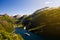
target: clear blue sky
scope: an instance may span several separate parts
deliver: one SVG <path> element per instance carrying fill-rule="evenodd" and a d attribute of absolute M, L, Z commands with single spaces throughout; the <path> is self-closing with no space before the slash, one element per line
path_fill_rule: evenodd
<path fill-rule="evenodd" d="M 0 14 L 2 14 L 6 13 L 10 15 L 14 15 L 17 14 L 21 15 L 26 14 L 31 14 L 38 9 L 42 8 L 46 6 L 52 7 L 55 6 L 60 6 L 60 0 L 0 0 Z"/>

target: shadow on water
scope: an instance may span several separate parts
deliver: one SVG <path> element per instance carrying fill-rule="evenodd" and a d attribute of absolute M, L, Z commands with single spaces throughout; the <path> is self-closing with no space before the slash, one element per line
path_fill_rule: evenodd
<path fill-rule="evenodd" d="M 23 40 L 43 40 L 43 38 L 42 37 L 32 33 L 28 31 L 23 29 L 24 28 L 15 28 L 15 33 L 18 34 L 23 35 L 21 36 L 25 39 Z M 25 35 L 25 33 L 27 33 L 31 35 L 29 36 Z"/>

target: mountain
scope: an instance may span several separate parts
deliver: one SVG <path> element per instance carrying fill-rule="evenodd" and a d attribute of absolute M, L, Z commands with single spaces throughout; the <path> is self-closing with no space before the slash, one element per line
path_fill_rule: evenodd
<path fill-rule="evenodd" d="M 17 26 L 21 27 L 22 26 L 24 25 L 22 24 L 23 20 L 28 16 L 26 15 L 24 15 L 20 17 L 19 17 L 16 22 Z"/>
<path fill-rule="evenodd" d="M 2 15 L 0 15 L 0 40 L 24 40 L 21 35 L 15 34 L 14 32 L 14 28 L 16 20 L 15 18 L 6 14 Z"/>
<path fill-rule="evenodd" d="M 45 10 L 49 9 L 49 7 L 45 7 L 40 9 L 39 9 L 36 11 L 31 15 L 30 15 L 24 19 L 23 24 L 23 25 L 27 27 L 27 29 L 29 29 L 35 27 L 35 25 L 34 24 L 30 24 L 32 23 L 34 18 L 43 13 L 39 13 L 42 12 Z M 27 21 L 28 21 L 28 22 L 27 23 Z M 31 25 L 32 25 L 32 26 L 31 27 Z"/>
<path fill-rule="evenodd" d="M 12 32 L 14 29 L 13 25 L 14 27 L 14 23 L 15 19 L 9 16 L 4 14 L 5 15 L 1 15 L 0 18 L 0 30 L 4 30 L 8 32 Z"/>
<path fill-rule="evenodd" d="M 42 12 L 40 9 L 38 10 L 28 17 L 23 21 L 23 26 L 25 24 L 26 20 L 30 20 L 26 23 L 28 25 L 25 25 L 29 31 L 30 31 L 39 35 L 42 35 L 46 37 L 53 38 L 53 37 L 56 38 L 57 36 L 57 39 L 59 35 L 60 37 L 60 7 L 56 8 L 48 8 L 42 9 Z"/>
<path fill-rule="evenodd" d="M 16 15 L 12 17 L 19 19 L 18 18 L 22 17 L 20 15 Z"/>

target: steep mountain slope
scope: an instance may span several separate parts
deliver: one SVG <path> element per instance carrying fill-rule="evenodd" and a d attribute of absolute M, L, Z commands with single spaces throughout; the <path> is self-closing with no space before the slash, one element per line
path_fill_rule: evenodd
<path fill-rule="evenodd" d="M 28 16 L 26 15 L 22 15 L 24 16 L 19 17 L 16 22 L 17 26 L 22 27 L 24 25 L 22 24 L 23 20 Z"/>
<path fill-rule="evenodd" d="M 8 32 L 12 32 L 14 28 L 13 25 L 14 27 L 14 18 L 11 17 L 7 15 L 4 15 L 0 16 L 0 31 L 1 29 L 7 31 Z"/>
<path fill-rule="evenodd" d="M 60 36 L 60 7 L 56 8 L 48 8 L 44 10 L 44 8 L 41 12 L 41 10 L 37 11 L 29 17 L 26 19 L 24 20 L 30 19 L 28 18 L 32 18 L 32 19 L 27 25 L 27 29 L 28 27 L 29 31 L 31 31 L 37 34 L 42 35 L 46 37 L 46 36 L 52 38 L 53 37 L 57 38 L 56 37 Z M 34 16 L 33 17 L 33 15 L 34 15 Z M 30 24 L 29 25 L 29 23 L 30 23 Z"/>
<path fill-rule="evenodd" d="M 16 20 L 17 19 L 15 19 L 12 17 L 6 14 L 2 15 L 0 15 L 0 40 L 24 40 L 21 35 L 15 34 L 14 32 L 14 28 Z"/>
<path fill-rule="evenodd" d="M 60 32 L 58 31 L 59 30 L 59 26 L 60 26 L 60 8 L 55 8 L 55 9 L 48 9 L 41 12 L 38 12 L 38 15 L 33 18 L 32 23 L 31 25 L 38 27 L 38 26 L 46 25 L 43 27 L 43 29 L 45 33 L 45 30 L 46 30 L 46 32 L 50 32 L 51 31 L 51 34 L 53 32 L 54 35 L 54 31 L 55 33 L 58 32 L 58 35 Z M 47 31 L 50 30 L 50 31 Z M 57 29 L 55 30 L 55 29 Z M 54 30 L 52 31 L 52 30 Z M 57 31 L 55 32 L 55 31 Z"/>

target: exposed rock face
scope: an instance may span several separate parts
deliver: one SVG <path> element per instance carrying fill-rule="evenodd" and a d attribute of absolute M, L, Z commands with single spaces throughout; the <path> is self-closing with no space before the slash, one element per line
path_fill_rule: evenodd
<path fill-rule="evenodd" d="M 14 18 L 20 18 L 22 16 L 18 15 L 15 15 Z"/>
<path fill-rule="evenodd" d="M 24 15 L 22 16 L 17 20 L 21 20 L 21 21 L 25 19 L 27 16 L 28 15 Z"/>

